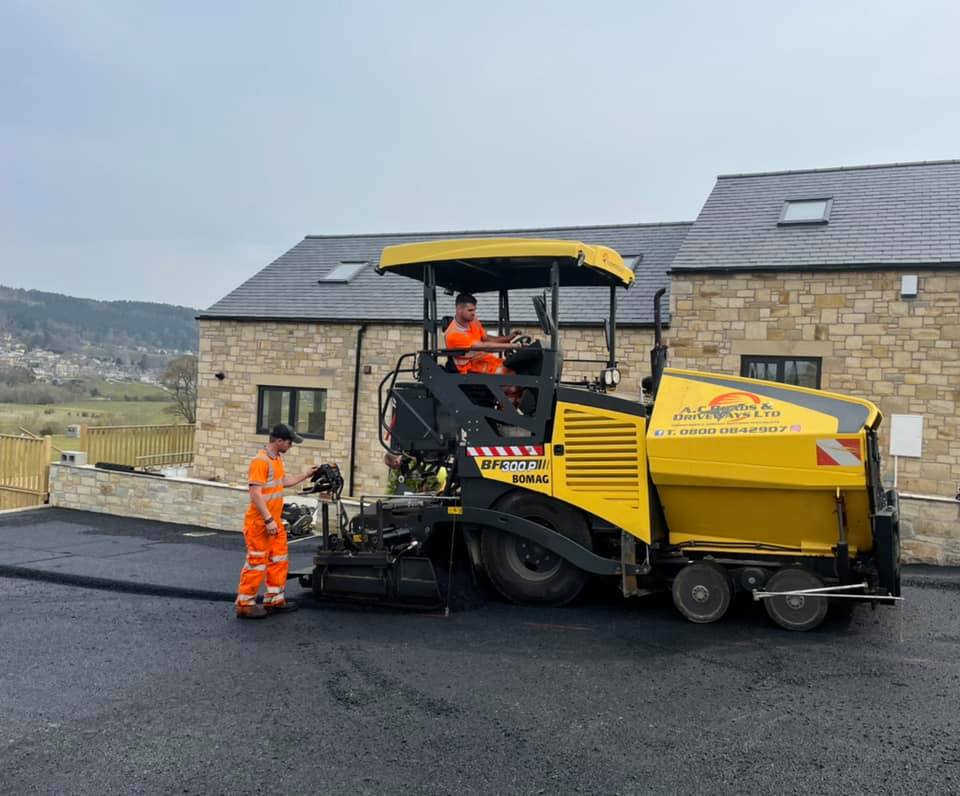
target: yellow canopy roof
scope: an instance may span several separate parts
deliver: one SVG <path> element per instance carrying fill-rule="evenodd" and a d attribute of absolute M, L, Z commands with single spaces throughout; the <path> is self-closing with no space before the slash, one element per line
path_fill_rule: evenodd
<path fill-rule="evenodd" d="M 525 238 L 467 238 L 388 246 L 383 249 L 379 265 L 380 272 L 392 272 L 422 280 L 425 265 L 434 264 L 438 287 L 479 292 L 506 289 L 546 287 L 550 284 L 550 266 L 555 262 L 560 266 L 560 284 L 565 286 L 612 285 L 629 286 L 636 278 L 617 251 L 605 246 L 588 244 L 576 241 Z"/>

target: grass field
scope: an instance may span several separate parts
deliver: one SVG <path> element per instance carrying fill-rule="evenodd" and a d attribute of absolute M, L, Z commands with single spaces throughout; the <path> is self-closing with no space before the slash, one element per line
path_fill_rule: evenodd
<path fill-rule="evenodd" d="M 154 385 L 141 382 L 97 382 L 89 386 L 96 388 L 100 392 L 100 396 L 114 400 L 123 400 L 127 397 L 137 399 L 168 397 L 168 393 L 162 389 Z"/>
<path fill-rule="evenodd" d="M 80 440 L 66 437 L 62 432 L 67 425 L 138 425 L 171 424 L 183 421 L 169 411 L 174 402 L 167 400 L 142 400 L 146 398 L 167 398 L 167 394 L 158 387 L 141 383 L 109 383 L 103 382 L 90 385 L 100 392 L 100 397 L 64 403 L 41 405 L 0 403 L 0 434 L 20 434 L 24 429 L 36 435 L 52 434 L 52 445 L 59 449 L 78 450 Z M 59 453 L 54 451 L 54 459 L 59 460 Z M 141 400 L 123 400 L 127 397 Z"/>

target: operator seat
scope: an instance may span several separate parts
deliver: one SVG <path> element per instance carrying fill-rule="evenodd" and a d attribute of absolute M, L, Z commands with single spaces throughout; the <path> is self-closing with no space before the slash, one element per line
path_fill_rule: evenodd
<path fill-rule="evenodd" d="M 445 334 L 447 329 L 453 321 L 453 316 L 445 315 L 440 319 L 439 326 L 439 330 L 444 339 L 443 342 L 443 348 L 447 348 L 446 343 Z M 443 366 L 444 370 L 449 373 L 458 373 L 454 360 L 452 355 L 448 355 Z"/>

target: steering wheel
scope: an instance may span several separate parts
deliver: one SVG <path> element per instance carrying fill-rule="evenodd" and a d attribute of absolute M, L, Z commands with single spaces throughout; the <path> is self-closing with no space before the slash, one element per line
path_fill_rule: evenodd
<path fill-rule="evenodd" d="M 534 338 L 528 335 L 522 334 L 518 334 L 511 338 L 510 341 L 511 344 L 516 344 L 522 347 L 529 346 L 534 342 Z"/>

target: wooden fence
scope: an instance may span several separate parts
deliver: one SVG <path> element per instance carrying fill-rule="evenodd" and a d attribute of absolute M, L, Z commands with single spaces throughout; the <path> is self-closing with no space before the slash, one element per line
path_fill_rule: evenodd
<path fill-rule="evenodd" d="M 136 426 L 96 426 L 82 427 L 80 449 L 86 451 L 88 464 L 103 462 L 140 467 L 188 464 L 193 461 L 194 439 L 194 424 L 181 424 L 177 425 Z"/>
<path fill-rule="evenodd" d="M 41 438 L 22 436 L 0 435 L 0 510 L 22 508 L 44 504 L 47 500 L 49 488 L 49 464 L 52 450 L 50 436 Z"/>

